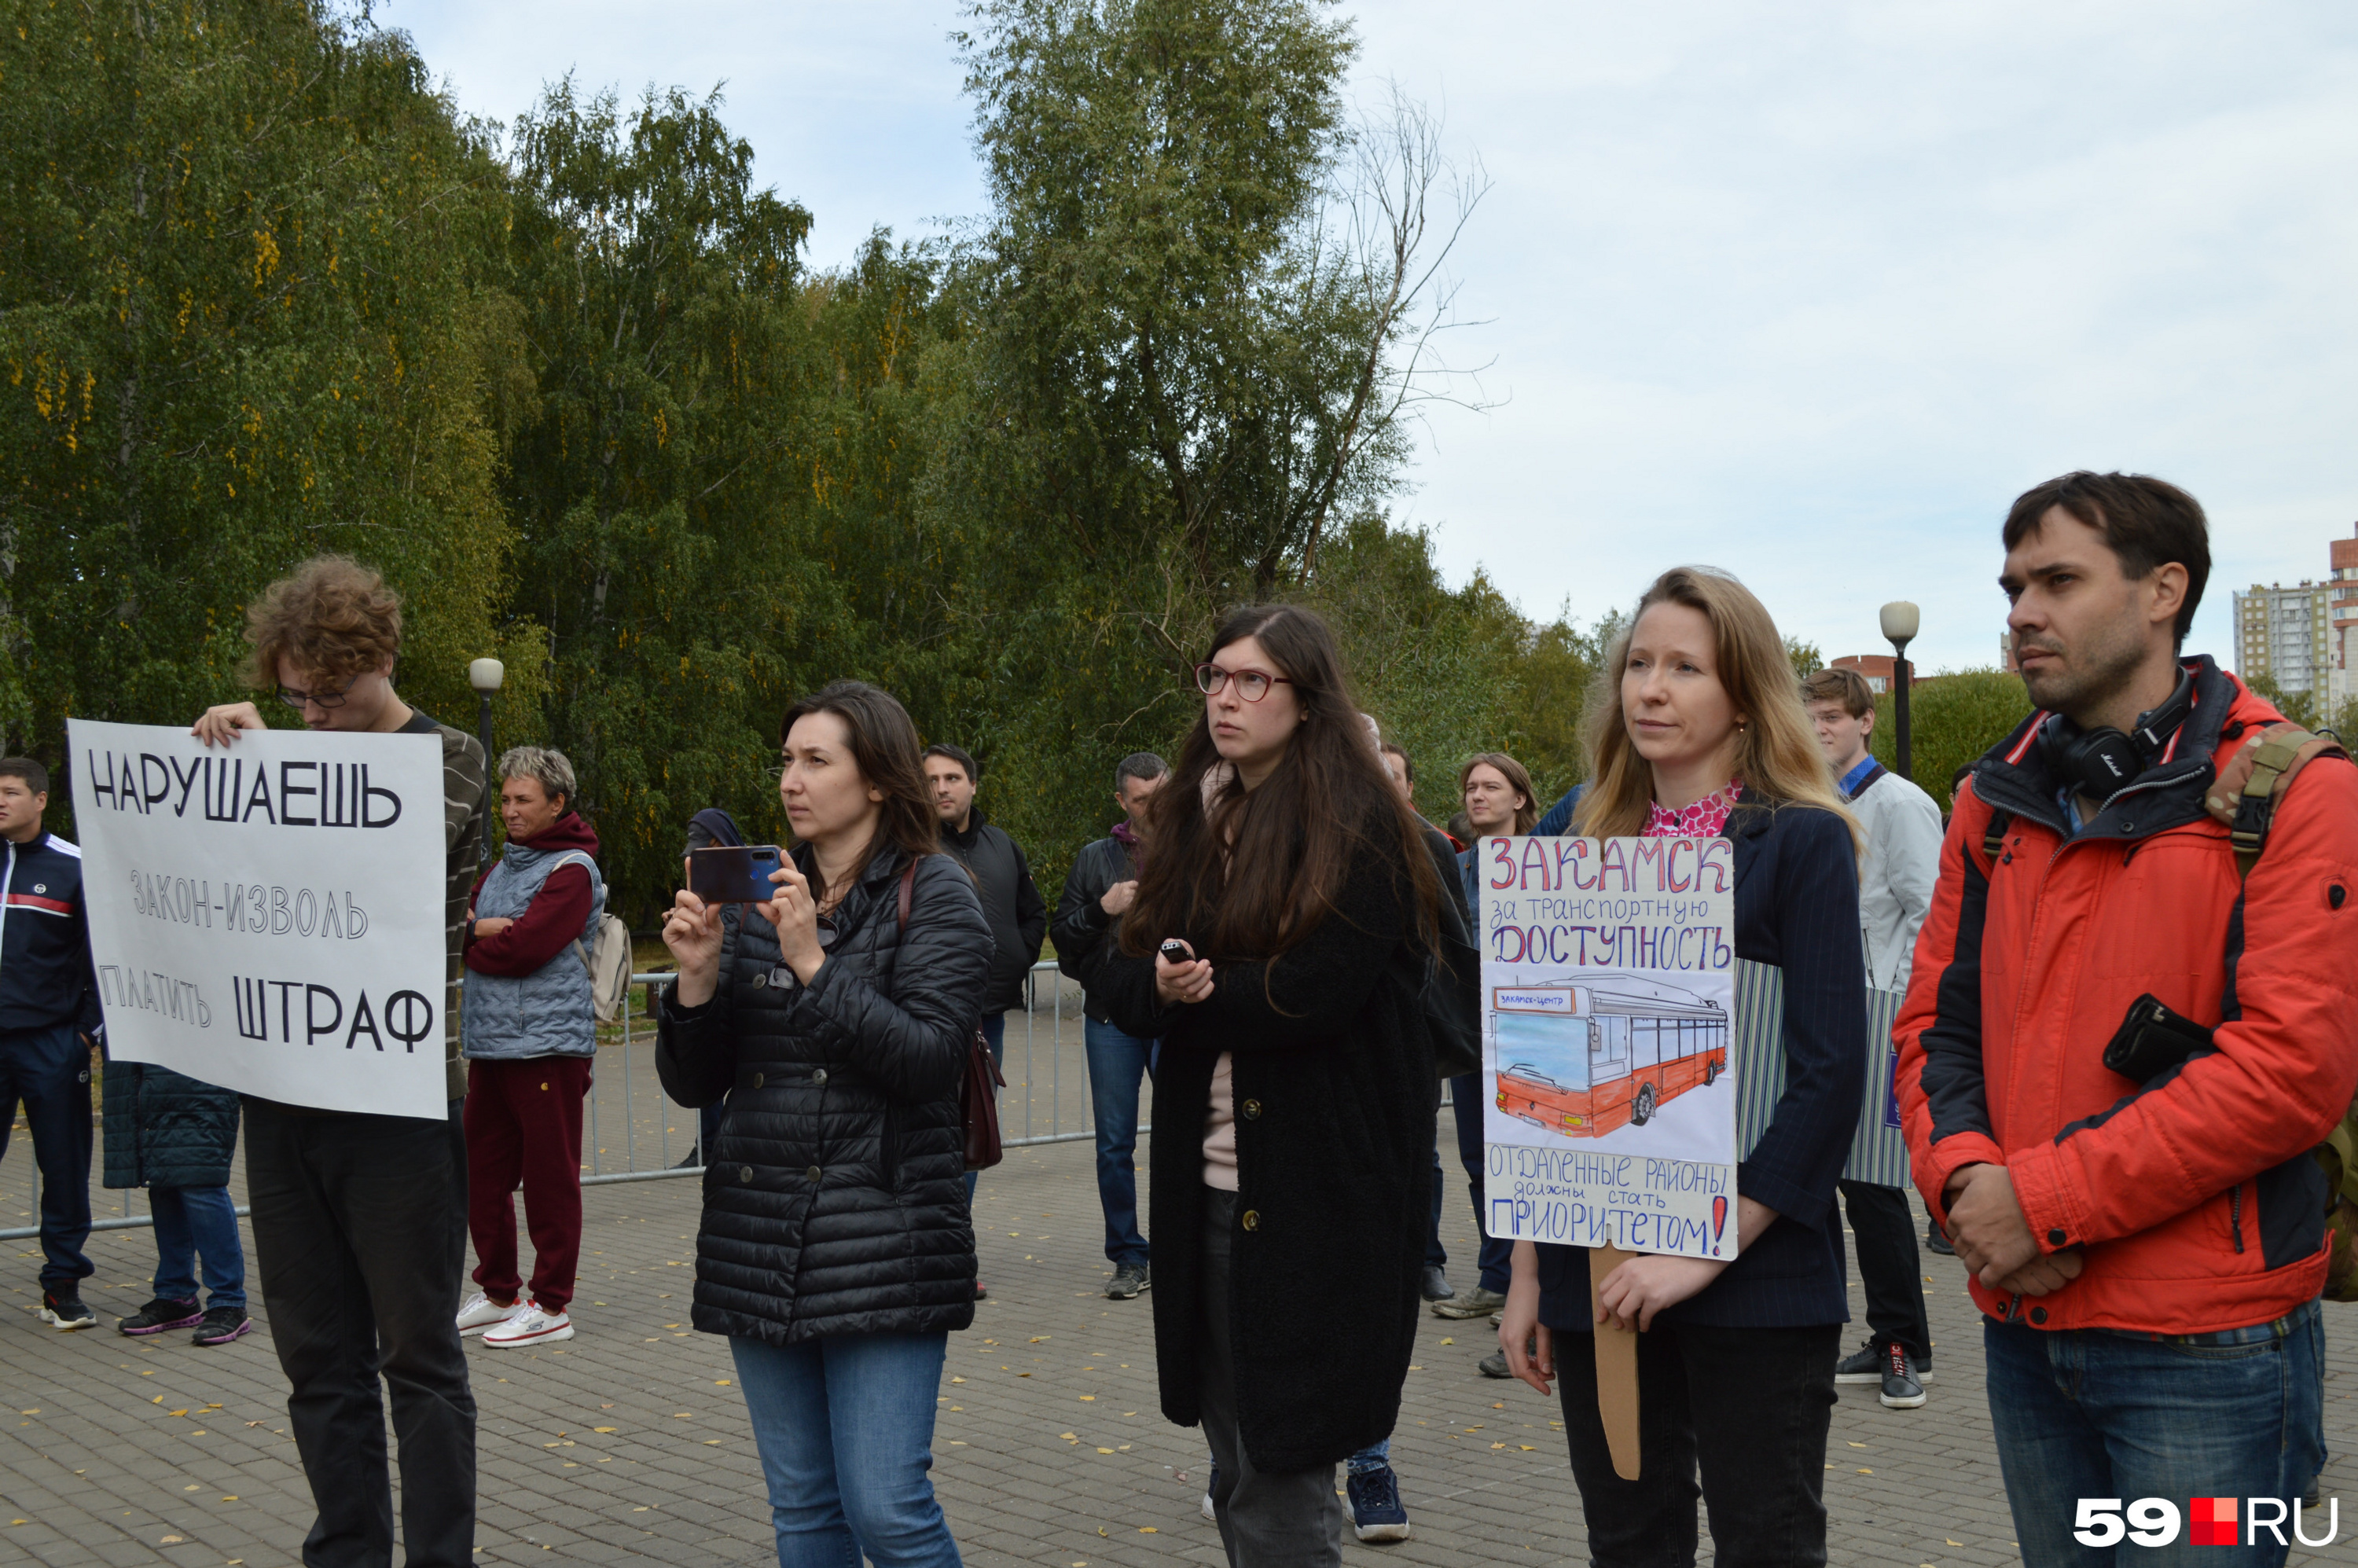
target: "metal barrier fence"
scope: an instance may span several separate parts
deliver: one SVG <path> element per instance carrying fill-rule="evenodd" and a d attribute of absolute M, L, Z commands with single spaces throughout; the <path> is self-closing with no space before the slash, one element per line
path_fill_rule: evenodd
<path fill-rule="evenodd" d="M 1005 1047 L 1009 1096 L 1001 1098 L 1003 1145 L 1013 1149 L 1093 1139 L 1085 1067 L 1079 1072 L 1081 1103 L 1075 1128 L 1068 1130 L 1061 1095 L 1066 1040 L 1066 990 L 1053 961 L 1033 966 L 1022 1015 L 1021 1063 L 1011 1014 Z M 633 1052 L 652 1051 L 651 1012 L 655 987 L 674 978 L 668 973 L 633 973 L 617 1024 L 600 1026 L 600 1062 L 610 1051 L 619 1051 L 622 1088 L 621 1169 L 610 1171 L 602 1102 L 611 1097 L 594 1091 L 588 1097 L 584 1186 L 700 1174 L 702 1163 L 673 1164 L 672 1104 L 656 1090 L 649 1105 L 657 1113 L 652 1138 L 658 1162 L 649 1167 L 639 1164 L 644 1139 L 635 1095 L 638 1063 Z M 153 1217 L 133 1212 L 133 1189 L 122 1190 L 119 1215 L 92 1220 L 92 1231 L 149 1227 Z M 38 1236 L 38 1225 L 0 1229 L 0 1240 L 25 1240 Z M 1050 989 L 1044 1041 L 1037 990 L 1044 978 Z M 1048 1094 L 1044 1130 L 1038 1129 L 1034 1115 L 1042 1088 Z M 1047 1083 L 1038 1082 L 1039 1049 L 1044 1044 L 1049 1056 Z M 38 1216 L 38 1167 L 32 1170 L 29 1214 Z M 1011 1115 L 1008 1098 L 1021 1098 L 1021 1121 Z M 681 1152 L 702 1153 L 692 1134 Z M 12 1138 L 11 1146 L 23 1142 L 31 1165 L 29 1141 Z M 1152 1133 L 1152 1125 L 1141 1125 L 1139 1134 Z"/>

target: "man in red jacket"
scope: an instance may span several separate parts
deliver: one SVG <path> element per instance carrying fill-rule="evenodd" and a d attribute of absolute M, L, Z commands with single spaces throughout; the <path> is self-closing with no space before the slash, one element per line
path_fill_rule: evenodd
<path fill-rule="evenodd" d="M 2245 881 L 2203 797 L 2219 764 L 2278 713 L 2208 659 L 2179 653 L 2209 572 L 2206 521 L 2191 495 L 2149 477 L 2078 472 L 2037 486 L 2017 501 L 2004 526 L 2009 625 L 2035 715 L 1979 761 L 1952 819 L 1898 1031 L 1902 1101 L 1919 1187 L 1969 1269 L 1984 1330 L 1993 1425 L 2026 1564 L 2111 1561 L 2126 1503 L 2158 1498 L 2187 1511 L 2184 1542 L 2245 1544 L 2244 1562 L 2283 1563 L 2297 1505 L 2322 1466 L 2320 1287 L 2328 1259 L 2323 1176 L 2308 1152 L 2336 1125 L 2358 1084 L 2358 771 L 2336 759 L 2304 769 L 2278 801 L 2262 853 Z M 2132 1073 L 2104 1063 L 2132 1006 L 2149 997 L 2189 1022 L 2192 1036 L 2149 1033 Z"/>

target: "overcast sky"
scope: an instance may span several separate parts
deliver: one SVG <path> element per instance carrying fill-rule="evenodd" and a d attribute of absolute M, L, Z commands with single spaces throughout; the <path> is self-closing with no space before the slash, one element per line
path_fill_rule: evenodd
<path fill-rule="evenodd" d="M 1879 650 L 1876 607 L 1906 597 L 1923 606 L 1922 667 L 1990 665 L 2004 624 L 1996 526 L 2015 492 L 2071 467 L 2141 470 L 2186 484 L 2211 512 L 2216 567 L 2193 646 L 2227 655 L 2234 588 L 2325 575 L 2327 541 L 2358 522 L 2358 8 L 2324 0 L 2273 5 L 1904 0 L 1875 5 L 1359 3 L 1357 93 L 1370 103 L 1387 78 L 1444 112 L 1453 152 L 1482 161 L 1494 183 L 1455 258 L 1470 329 L 1451 348 L 1498 406 L 1433 418 L 1401 514 L 1433 527 L 1452 582 L 1484 566 L 1528 613 L 1592 619 L 1682 560 L 1726 567 L 1758 590 L 1784 629 L 1835 654 Z M 915 236 L 983 204 L 946 2 L 379 0 L 378 20 L 407 30 L 467 111 L 508 122 L 568 69 L 586 85 L 726 87 L 728 122 L 754 145 L 761 178 L 815 212 L 814 261 L 840 263 L 874 224 Z"/>

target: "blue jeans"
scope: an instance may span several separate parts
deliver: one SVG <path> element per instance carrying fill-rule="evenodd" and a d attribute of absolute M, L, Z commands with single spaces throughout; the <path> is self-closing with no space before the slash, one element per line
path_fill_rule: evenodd
<path fill-rule="evenodd" d="M 88 1181 L 93 1148 L 90 1049 L 70 1024 L 0 1033 L 0 1154 L 5 1154 L 18 1100 L 24 1105 L 41 1184 L 39 1227 L 44 1260 L 39 1281 L 46 1293 L 70 1296 L 95 1268 L 82 1250 L 92 1226 Z"/>
<path fill-rule="evenodd" d="M 979 1028 L 987 1042 L 993 1063 L 1003 1067 L 1005 1017 L 1004 1013 L 987 1013 L 979 1020 Z M 970 1208 L 979 1175 L 979 1172 L 968 1172 L 964 1178 Z"/>
<path fill-rule="evenodd" d="M 936 1402 L 946 1357 L 946 1333 L 926 1335 L 851 1334 L 782 1347 L 743 1336 L 730 1341 L 760 1454 L 772 1509 L 780 1568 L 860 1568 L 862 1552 L 877 1568 L 954 1568 L 962 1562 L 929 1480 Z"/>
<path fill-rule="evenodd" d="M 2006 1486 L 2026 1568 L 2094 1568 L 2114 1564 L 2283 1564 L 2291 1542 L 2291 1509 L 2319 1475 L 2325 1458 L 2321 1422 L 2323 1340 L 2319 1303 L 2313 1301 L 2275 1323 L 2205 1335 L 2165 1336 L 2106 1330 L 2043 1331 L 2018 1324 L 1985 1323 L 1987 1390 Z M 2156 1548 L 2127 1542 L 2088 1548 L 2073 1539 L 2079 1498 L 2167 1498 L 2183 1513 L 2192 1498 L 2237 1498 L 2238 1541 L 2258 1540 L 2237 1555 L 2193 1544 L 2184 1519 L 2176 1541 Z M 2281 1499 L 2286 1514 L 2278 1544 L 2265 1523 L 2268 1498 Z M 2255 1499 L 2263 1511 L 2256 1530 L 2250 1522 Z M 2322 1527 L 2304 1519 L 2312 1536 Z"/>
<path fill-rule="evenodd" d="M 1130 1036 L 1109 1022 L 1085 1019 L 1085 1041 L 1096 1135 L 1097 1179 L 1105 1222 L 1105 1255 L 1116 1267 L 1149 1264 L 1150 1246 L 1138 1227 L 1135 1158 L 1141 1079 L 1148 1075 L 1155 1041 Z"/>
<path fill-rule="evenodd" d="M 156 1297 L 176 1302 L 198 1300 L 197 1263 L 200 1256 L 209 1306 L 244 1312 L 246 1305 L 243 1254 L 233 1202 L 226 1186 L 154 1186 L 148 1193 L 159 1262 L 153 1286 Z"/>
<path fill-rule="evenodd" d="M 1482 1074 L 1473 1073 L 1450 1079 L 1459 1157 L 1468 1180 L 1477 1232 L 1482 1238 L 1478 1256 L 1478 1285 L 1503 1296 L 1510 1281 L 1512 1243 L 1490 1237 L 1483 1227 L 1483 1176 L 1486 1154 L 1483 1126 L 1484 1097 Z"/>

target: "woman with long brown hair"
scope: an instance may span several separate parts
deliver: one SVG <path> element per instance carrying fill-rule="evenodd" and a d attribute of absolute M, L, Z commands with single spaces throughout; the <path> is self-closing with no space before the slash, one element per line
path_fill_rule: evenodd
<path fill-rule="evenodd" d="M 1594 1366 L 1587 1249 L 1518 1241 L 1499 1338 L 1511 1372 L 1545 1393 L 1558 1373 L 1572 1467 L 1585 1504 L 1591 1561 L 1601 1568 L 1694 1563 L 1698 1470 L 1721 1568 L 1782 1568 L 1826 1562 L 1823 1470 L 1841 1325 L 1847 1321 L 1843 1239 L 1833 1199 L 1865 1094 L 1865 973 L 1857 910 L 1857 833 L 1814 740 L 1783 644 L 1764 606 L 1731 576 L 1683 567 L 1656 579 L 1599 674 L 1588 733 L 1594 783 L 1580 802 L 1575 831 L 1595 836 L 1725 836 L 1733 841 L 1736 957 L 1782 968 L 1787 1081 L 1769 1126 L 1737 1167 L 1738 1254 L 1729 1261 L 1644 1254 L 1622 1263 L 1599 1284 L 1597 1314 L 1639 1331 L 1640 1476 L 1625 1481 L 1615 1471 L 1599 1417 Z"/>
<path fill-rule="evenodd" d="M 1349 692 L 1331 632 L 1314 613 L 1296 606 L 1239 610 L 1221 626 L 1196 674 L 1205 707 L 1151 813 L 1152 855 L 1102 980 L 1114 1022 L 1129 1034 L 1162 1039 L 1150 1180 L 1156 1234 L 1154 1316 L 1163 1411 L 1174 1423 L 1204 1426 L 1218 1473 L 1210 1498 L 1233 1565 L 1339 1563 L 1344 1517 L 1335 1492 L 1334 1465 L 1390 1433 L 1413 1342 L 1429 1204 L 1435 1092 L 1432 1048 L 1420 1002 L 1442 892 L 1419 822 L 1392 788 Z"/>
<path fill-rule="evenodd" d="M 927 1476 L 936 1397 L 948 1334 L 974 1318 L 975 1248 L 965 1189 L 960 1087 L 994 946 L 969 877 L 944 854 L 910 717 L 889 693 L 847 680 L 797 702 L 782 723 L 780 797 L 797 842 L 768 903 L 714 906 L 682 890 L 663 930 L 680 973 L 660 1000 L 657 1064 L 665 1090 L 687 1107 L 729 1102 L 707 1156 L 692 1315 L 696 1329 L 728 1336 L 767 1481 L 781 1568 L 871 1563 L 879 1568 L 952 1568 L 961 1560 Z"/>

